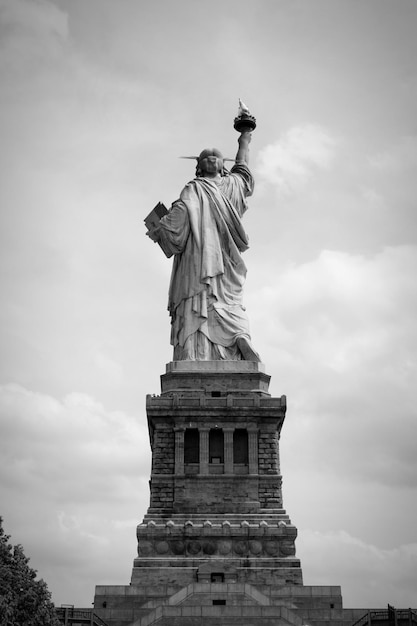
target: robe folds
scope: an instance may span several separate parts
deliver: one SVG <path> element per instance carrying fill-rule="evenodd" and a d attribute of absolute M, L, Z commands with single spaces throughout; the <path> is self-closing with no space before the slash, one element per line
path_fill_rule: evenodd
<path fill-rule="evenodd" d="M 252 174 L 245 163 L 236 163 L 229 174 L 224 175 L 219 182 L 206 178 L 197 178 L 188 183 L 166 216 L 161 219 L 159 237 L 162 246 L 167 255 L 174 257 L 169 293 L 168 309 L 171 316 L 171 342 L 174 347 L 174 360 L 208 360 L 229 359 L 234 360 L 243 358 L 235 342 L 240 336 L 250 341 L 248 319 L 242 304 L 243 287 L 246 275 L 246 267 L 241 255 L 248 247 L 248 239 L 240 219 L 247 209 L 246 197 L 252 194 L 254 185 Z"/>

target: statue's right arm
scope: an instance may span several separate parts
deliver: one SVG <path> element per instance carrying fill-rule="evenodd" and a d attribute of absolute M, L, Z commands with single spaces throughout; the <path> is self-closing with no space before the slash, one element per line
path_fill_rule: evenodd
<path fill-rule="evenodd" d="M 238 140 L 239 146 L 237 154 L 235 159 L 236 163 L 240 163 L 244 162 L 247 166 L 249 162 L 249 146 L 251 139 L 251 131 L 245 131 L 240 134 Z"/>

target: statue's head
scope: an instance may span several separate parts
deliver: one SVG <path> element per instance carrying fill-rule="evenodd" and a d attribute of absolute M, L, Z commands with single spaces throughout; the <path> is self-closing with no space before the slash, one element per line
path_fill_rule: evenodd
<path fill-rule="evenodd" d="M 204 149 L 198 157 L 197 161 L 196 176 L 198 177 L 204 176 L 213 177 L 220 173 L 222 176 L 224 172 L 223 161 L 223 156 L 219 150 L 215 148 L 211 148 L 209 149 Z"/>

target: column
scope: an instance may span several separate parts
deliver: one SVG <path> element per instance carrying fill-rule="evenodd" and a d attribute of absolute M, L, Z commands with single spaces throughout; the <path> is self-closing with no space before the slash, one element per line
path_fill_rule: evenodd
<path fill-rule="evenodd" d="M 175 474 L 184 474 L 184 429 L 185 428 L 181 427 L 174 428 L 175 434 Z"/>
<path fill-rule="evenodd" d="M 234 428 L 223 428 L 224 438 L 224 474 L 233 474 L 233 438 Z"/>
<path fill-rule="evenodd" d="M 209 428 L 200 428 L 199 432 L 200 434 L 200 474 L 208 475 L 209 471 Z"/>
<path fill-rule="evenodd" d="M 249 459 L 249 474 L 259 474 L 258 465 L 258 430 L 248 430 L 248 443 L 249 451 L 248 449 Z"/>

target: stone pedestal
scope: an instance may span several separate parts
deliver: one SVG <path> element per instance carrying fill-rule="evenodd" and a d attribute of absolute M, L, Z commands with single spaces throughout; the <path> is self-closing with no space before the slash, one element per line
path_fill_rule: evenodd
<path fill-rule="evenodd" d="M 95 610 L 112 626 L 149 626 L 157 621 L 159 625 L 210 624 L 215 621 L 228 625 L 256 624 L 264 626 L 280 623 L 301 624 L 308 617 L 309 623 L 321 626 L 330 622 L 331 613 L 343 610 L 339 587 L 315 588 L 303 586 L 300 562 L 295 555 L 296 528 L 283 508 L 279 456 L 279 441 L 286 410 L 286 397 L 274 398 L 268 393 L 269 377 L 260 363 L 239 361 L 192 362 L 170 362 L 161 378 L 161 395 L 147 395 L 146 405 L 152 456 L 149 509 L 137 528 L 138 556 L 134 561 L 130 587 L 96 587 Z"/>

